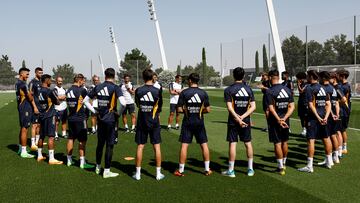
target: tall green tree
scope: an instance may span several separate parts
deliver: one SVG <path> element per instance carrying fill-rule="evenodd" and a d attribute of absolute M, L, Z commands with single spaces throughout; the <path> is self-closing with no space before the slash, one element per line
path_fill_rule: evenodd
<path fill-rule="evenodd" d="M 57 65 L 57 67 L 52 69 L 54 78 L 58 76 L 64 77 L 63 78 L 63 83 L 65 84 L 74 82 L 73 81 L 73 79 L 75 75 L 74 71 L 74 67 L 72 65 L 68 64 L 65 64 L 61 65 Z"/>
<path fill-rule="evenodd" d="M 322 58 L 323 45 L 317 42 L 317 41 L 312 40 L 308 42 L 308 65 L 311 66 L 318 66 L 323 64 L 323 56 Z"/>
<path fill-rule="evenodd" d="M 155 73 L 157 73 L 159 75 L 163 70 L 163 68 L 161 67 L 156 69 L 155 68 Z"/>
<path fill-rule="evenodd" d="M 177 67 L 176 73 L 177 75 L 181 75 L 181 66 L 179 64 Z"/>
<path fill-rule="evenodd" d="M 182 70 L 181 73 L 182 71 L 182 75 L 187 76 L 192 73 L 195 72 L 194 67 L 190 65 L 186 65 Z"/>
<path fill-rule="evenodd" d="M 124 70 L 117 73 L 119 79 L 122 79 L 124 74 L 129 74 L 132 78 L 132 82 L 137 85 L 141 83 L 142 83 L 141 75 L 143 71 L 147 68 L 152 68 L 153 66 L 150 61 L 145 54 L 140 51 L 139 49 L 135 48 L 125 54 L 124 61 L 121 62 L 121 66 L 122 66 Z M 136 81 L 137 75 L 139 75 L 139 81 Z"/>
<path fill-rule="evenodd" d="M 25 60 L 23 60 L 22 63 L 22 68 L 26 68 Z"/>
<path fill-rule="evenodd" d="M 207 72 L 206 68 L 207 70 L 206 54 L 205 48 L 203 46 L 202 51 L 202 64 L 201 62 L 202 68 L 202 81 L 201 83 L 205 85 L 207 84 L 208 80 L 207 76 L 208 78 L 209 76 L 205 73 Z"/>
<path fill-rule="evenodd" d="M 336 54 L 336 64 L 340 64 L 342 65 L 349 64 L 353 64 L 354 62 L 354 49 L 353 42 L 349 40 L 345 39 L 348 37 L 344 34 L 340 34 L 342 35 L 336 35 L 327 42 L 330 42 L 332 47 L 334 50 Z"/>
<path fill-rule="evenodd" d="M 6 55 L 2 55 L 1 59 L 0 60 L 0 84 L 5 85 L 14 85 L 16 81 L 15 75 L 16 77 L 17 73 L 18 72 L 15 72 L 10 61 L 9 62 L 9 57 Z"/>
<path fill-rule="evenodd" d="M 218 77 L 220 76 L 219 72 L 215 71 L 214 67 L 212 66 L 205 65 L 201 62 L 202 63 L 199 63 L 195 66 L 194 71 L 200 75 L 200 84 L 207 85 L 209 85 L 209 79 L 212 77 Z"/>
<path fill-rule="evenodd" d="M 256 51 L 255 56 L 255 72 L 256 76 L 258 76 L 260 71 L 259 68 L 259 55 L 258 51 Z"/>
<path fill-rule="evenodd" d="M 262 48 L 263 56 L 263 71 L 268 72 L 269 70 L 269 65 L 267 53 L 265 44 L 263 44 L 263 50 Z"/>
<path fill-rule="evenodd" d="M 289 72 L 291 76 L 294 76 L 297 72 L 306 70 L 305 69 L 305 47 L 303 41 L 294 35 L 290 36 L 290 37 L 285 39 L 282 43 L 282 51 L 284 59 L 285 67 L 285 69 Z"/>

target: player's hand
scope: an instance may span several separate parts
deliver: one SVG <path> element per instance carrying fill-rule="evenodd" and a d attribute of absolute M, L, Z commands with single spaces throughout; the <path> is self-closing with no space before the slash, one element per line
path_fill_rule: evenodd
<path fill-rule="evenodd" d="M 241 115 L 237 115 L 238 119 L 242 121 L 244 119 Z"/>
<path fill-rule="evenodd" d="M 335 121 L 338 120 L 338 116 L 336 115 L 334 115 L 332 116 Z"/>
<path fill-rule="evenodd" d="M 261 89 L 265 88 L 263 87 L 265 86 L 261 84 L 260 83 L 257 87 Z"/>
<path fill-rule="evenodd" d="M 39 114 L 39 111 L 37 107 L 35 107 L 34 110 L 34 114 Z"/>
<path fill-rule="evenodd" d="M 322 119 L 323 122 L 322 125 L 327 125 L 327 123 L 328 119 L 326 118 Z"/>
<path fill-rule="evenodd" d="M 240 119 L 239 123 L 242 129 L 243 128 L 249 127 L 248 126 L 248 124 L 244 122 L 241 120 Z"/>

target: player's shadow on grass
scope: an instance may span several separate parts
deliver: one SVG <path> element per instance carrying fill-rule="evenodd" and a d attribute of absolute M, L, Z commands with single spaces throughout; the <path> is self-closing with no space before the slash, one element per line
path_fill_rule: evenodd
<path fill-rule="evenodd" d="M 121 171 L 126 174 L 130 177 L 132 177 L 134 175 L 135 171 L 135 165 L 133 164 L 123 164 L 117 161 L 112 161 L 112 167 L 113 167 Z M 150 173 L 146 170 L 142 168 L 141 171 L 142 174 L 150 177 L 155 178 L 155 175 Z"/>
<path fill-rule="evenodd" d="M 15 144 L 9 144 L 11 145 L 7 145 L 7 148 L 16 153 L 18 153 L 19 149 L 19 145 Z"/>
<path fill-rule="evenodd" d="M 224 124 L 228 124 L 228 122 L 226 121 L 210 121 L 213 123 L 219 123 Z"/>
<path fill-rule="evenodd" d="M 204 168 L 204 164 L 203 160 L 199 160 L 194 158 L 188 158 L 187 161 L 188 165 L 200 168 Z M 214 161 L 210 161 L 210 168 L 212 171 L 221 172 L 221 170 L 222 166 L 218 163 Z M 200 173 L 203 173 L 203 171 L 200 171 Z"/>

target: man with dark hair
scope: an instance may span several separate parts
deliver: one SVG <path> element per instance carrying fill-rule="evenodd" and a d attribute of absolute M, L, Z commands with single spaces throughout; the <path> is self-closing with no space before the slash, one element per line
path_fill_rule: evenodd
<path fill-rule="evenodd" d="M 200 146 L 202 151 L 203 159 L 205 167 L 205 175 L 208 176 L 212 174 L 212 172 L 210 169 L 210 154 L 207 143 L 208 141 L 204 121 L 204 114 L 210 112 L 210 105 L 208 96 L 206 92 L 198 87 L 198 83 L 200 79 L 199 74 L 195 73 L 191 73 L 188 78 L 188 83 L 189 87 L 181 92 L 179 98 L 177 110 L 181 113 L 184 113 L 179 141 L 181 142 L 180 154 L 179 159 L 179 169 L 175 171 L 174 175 L 180 177 L 184 176 L 183 171 L 184 173 L 185 164 L 187 157 L 187 150 L 189 145 L 192 141 L 193 137 L 195 136 L 197 142 Z"/>
<path fill-rule="evenodd" d="M 178 130 L 179 128 L 180 114 L 176 110 L 177 102 L 178 104 L 179 95 L 181 92 L 183 88 L 182 83 L 182 79 L 181 75 L 176 75 L 175 78 L 175 82 L 171 82 L 169 85 L 170 99 L 170 112 L 168 120 L 168 129 L 171 129 L 171 125 L 173 122 L 175 111 L 176 113 L 176 122 L 175 129 Z"/>
<path fill-rule="evenodd" d="M 67 105 L 69 109 L 68 121 L 69 133 L 67 145 L 67 166 L 73 165 L 72 157 L 74 141 L 77 139 L 79 143 L 80 168 L 85 169 L 92 168 L 95 166 L 90 164 L 86 163 L 85 156 L 85 149 L 87 138 L 87 128 L 85 111 L 83 103 L 83 99 L 87 96 L 87 91 L 81 87 L 81 83 L 84 78 L 83 74 L 77 74 L 74 78 L 74 82 L 72 86 L 66 91 L 66 99 Z"/>
<path fill-rule="evenodd" d="M 129 129 L 127 122 L 127 114 L 130 114 L 131 116 L 131 121 L 132 125 L 131 129 L 131 133 L 135 133 L 136 123 L 136 119 L 135 106 L 133 96 L 135 94 L 135 90 L 130 80 L 131 80 L 131 76 L 127 74 L 125 74 L 124 77 L 124 81 L 121 85 L 120 83 L 120 87 L 125 98 L 126 104 L 126 106 L 123 112 L 121 112 L 122 114 L 122 119 L 124 127 L 126 132 L 130 132 Z"/>
<path fill-rule="evenodd" d="M 162 97 L 162 90 L 154 87 L 153 78 L 154 72 L 150 69 L 145 69 L 142 74 L 145 85 L 136 89 L 135 94 L 135 101 L 138 108 L 138 118 L 135 139 L 136 144 L 137 142 L 136 165 L 136 171 L 133 177 L 136 181 L 141 179 L 141 166 L 143 154 L 143 150 L 147 141 L 148 137 L 150 137 L 150 141 L 153 146 L 155 156 L 156 172 L 156 180 L 162 180 L 165 176 L 161 172 L 161 147 L 160 149 L 161 137 L 160 132 L 161 130 L 159 118 L 159 114 L 161 110 L 163 102 Z"/>
<path fill-rule="evenodd" d="M 59 104 L 59 99 L 62 99 L 66 96 L 58 96 L 56 90 L 50 90 L 51 80 L 51 76 L 47 74 L 43 74 L 41 78 L 42 86 L 40 90 L 39 96 L 40 110 L 39 108 L 40 114 L 40 126 L 41 124 L 40 133 L 40 137 L 38 145 L 38 154 L 37 161 L 41 161 L 46 160 L 42 153 L 43 143 L 46 136 L 48 137 L 48 141 L 49 163 L 51 165 L 59 165 L 64 162 L 58 160 L 54 158 L 55 153 L 54 151 L 55 145 L 54 141 L 55 131 L 55 123 L 56 111 L 54 105 Z"/>
<path fill-rule="evenodd" d="M 289 73 L 287 71 L 283 71 L 281 75 L 282 79 L 283 80 L 282 85 L 290 89 L 292 94 L 293 94 L 293 90 L 294 90 L 293 84 L 291 79 L 289 79 Z"/>
<path fill-rule="evenodd" d="M 339 158 L 339 153 L 338 149 L 339 147 L 339 143 L 337 137 L 337 131 L 340 130 L 339 125 L 340 109 L 338 100 L 339 96 L 342 97 L 342 95 L 337 95 L 338 92 L 335 89 L 330 83 L 330 73 L 326 71 L 323 71 L 319 73 L 319 75 L 321 83 L 324 87 L 326 93 L 330 96 L 331 108 L 330 114 L 327 125 L 329 132 L 332 144 L 333 150 L 333 156 L 331 161 L 330 162 L 333 166 L 333 163 L 340 163 Z M 319 165 L 323 165 L 326 164 L 326 161 L 319 163 Z"/>
<path fill-rule="evenodd" d="M 346 99 L 346 101 L 341 103 L 342 113 L 341 117 L 342 125 L 342 130 L 343 143 L 342 150 L 344 154 L 348 154 L 347 145 L 347 140 L 348 134 L 347 136 L 347 131 L 351 109 L 351 86 L 347 80 L 349 76 L 349 71 L 345 70 L 342 70 L 338 71 L 339 80 L 341 84 L 341 89 Z"/>
<path fill-rule="evenodd" d="M 266 119 L 268 119 L 269 114 L 269 110 L 268 105 L 266 98 L 266 93 L 268 89 L 269 88 L 271 87 L 271 83 L 269 78 L 268 73 L 264 72 L 261 75 L 261 79 L 262 83 L 258 86 L 261 90 L 263 94 L 262 101 L 262 107 L 265 114 Z M 261 129 L 266 132 L 268 129 L 268 127 L 264 127 L 266 128 Z"/>
<path fill-rule="evenodd" d="M 117 139 L 116 124 L 119 117 L 117 110 L 117 99 L 119 100 L 121 105 L 121 110 L 126 104 L 126 103 L 119 86 L 115 84 L 115 70 L 112 68 L 107 68 L 105 71 L 105 82 L 98 85 L 85 97 L 84 102 L 86 106 L 91 112 L 95 113 L 95 109 L 90 105 L 89 100 L 96 98 L 98 99 L 98 132 L 98 141 L 96 151 L 96 168 L 95 170 L 96 174 L 100 174 L 101 168 L 101 161 L 103 153 L 103 149 L 106 143 L 105 160 L 105 168 L 103 174 L 103 178 L 109 178 L 118 176 L 120 174 L 111 172 L 110 170 L 114 144 L 117 144 Z"/>
<path fill-rule="evenodd" d="M 330 114 L 331 110 L 330 95 L 327 94 L 324 87 L 317 82 L 319 78 L 318 73 L 314 70 L 308 70 L 307 73 L 307 80 L 310 84 L 306 89 L 306 99 L 308 103 L 309 109 L 308 119 L 307 126 L 307 136 L 308 152 L 307 165 L 304 167 L 297 170 L 304 172 L 313 173 L 313 159 L 315 151 L 315 139 L 317 138 L 322 139 L 324 146 L 326 157 L 326 167 L 330 169 L 331 165 L 332 157 L 331 158 L 332 149 L 331 142 L 329 138 L 329 133 L 327 125 L 328 123 L 328 118 Z"/>
<path fill-rule="evenodd" d="M 93 113 L 91 113 L 91 132 L 92 134 L 96 134 L 97 128 L 97 115 Z M 91 92 L 95 87 L 101 83 L 100 80 L 99 76 L 95 75 L 93 75 L 92 78 L 92 84 L 89 89 L 88 92 Z M 92 105 L 95 109 L 98 108 L 98 101 L 97 99 L 93 99 L 91 102 Z"/>
<path fill-rule="evenodd" d="M 60 103 L 57 105 L 55 105 L 56 114 L 55 135 L 55 140 L 59 139 L 58 138 L 58 126 L 61 121 L 61 126 L 62 132 L 61 136 L 65 138 L 67 138 L 67 134 L 66 136 L 67 130 L 67 117 L 68 117 L 67 113 L 67 109 L 66 96 L 65 97 L 66 90 L 62 87 L 63 83 L 63 77 L 61 76 L 57 76 L 56 79 L 56 83 L 55 90 L 58 96 L 59 100 Z"/>
<path fill-rule="evenodd" d="M 267 101 L 269 104 L 269 112 L 270 110 L 269 119 L 269 141 L 274 144 L 274 150 L 278 165 L 278 171 L 280 175 L 285 175 L 286 163 L 288 151 L 288 147 L 289 133 L 290 124 L 289 119 L 293 112 L 295 107 L 293 97 L 290 89 L 283 85 L 279 84 L 279 73 L 277 70 L 273 70 L 268 73 L 271 79 L 272 86 L 267 92 Z"/>
<path fill-rule="evenodd" d="M 20 132 L 19 133 L 19 150 L 18 152 L 22 158 L 33 158 L 34 156 L 28 153 L 27 150 L 27 133 L 31 123 L 33 109 L 36 109 L 36 106 L 34 105 L 33 98 L 32 94 L 28 91 L 28 86 L 27 88 L 26 82 L 29 77 L 29 72 L 30 70 L 26 68 L 20 68 L 18 74 L 19 74 L 19 78 L 17 81 L 15 85 L 17 102 L 17 107 L 19 115 Z"/>
<path fill-rule="evenodd" d="M 299 92 L 298 105 L 298 115 L 300 119 L 302 129 L 301 135 L 305 137 L 306 135 L 306 123 L 308 108 L 308 104 L 306 101 L 306 97 L 305 93 L 307 85 L 306 78 L 307 77 L 305 72 L 300 72 L 296 74 L 297 82 L 297 87 Z"/>
<path fill-rule="evenodd" d="M 43 73 L 43 69 L 39 67 L 38 66 L 35 70 L 35 77 L 30 81 L 29 86 L 29 90 L 31 93 L 34 99 L 32 103 L 35 103 L 32 105 L 37 107 L 33 109 L 32 121 L 31 138 L 31 150 L 33 151 L 37 151 L 37 145 L 40 135 L 39 136 L 40 130 L 39 117 L 39 113 L 38 109 L 40 108 L 38 99 L 40 88 L 41 90 L 41 77 Z"/>
<path fill-rule="evenodd" d="M 233 70 L 233 75 L 235 83 L 228 87 L 224 91 L 224 98 L 229 112 L 227 130 L 227 140 L 229 143 L 229 167 L 227 171 L 222 172 L 223 175 L 231 177 L 235 177 L 234 167 L 236 156 L 236 146 L 239 139 L 244 143 L 248 160 L 248 165 L 247 176 L 254 176 L 253 163 L 253 149 L 251 141 L 251 133 L 250 116 L 256 108 L 255 98 L 252 90 L 249 86 L 243 83 L 243 79 L 245 74 L 244 68 L 238 67 Z"/>

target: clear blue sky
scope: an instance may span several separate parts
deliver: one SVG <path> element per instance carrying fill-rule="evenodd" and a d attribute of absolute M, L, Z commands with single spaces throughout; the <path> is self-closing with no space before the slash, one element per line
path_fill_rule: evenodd
<path fill-rule="evenodd" d="M 162 65 L 155 30 L 154 23 L 150 21 L 146 0 L 119 0 L 97 1 L 73 0 L 1 0 L 1 9 L 0 16 L 2 27 L 0 34 L 0 54 L 7 54 L 17 70 L 24 58 L 31 69 L 42 64 L 40 60 L 44 60 L 45 72 L 50 72 L 52 68 L 59 64 L 69 63 L 75 66 L 75 71 L 90 75 L 90 58 L 94 62 L 94 73 L 100 74 L 98 54 L 101 53 L 106 67 L 116 67 L 116 61 L 108 30 L 109 25 L 113 25 L 119 46 L 121 57 L 133 48 L 138 48 L 144 52 L 156 67 Z M 201 60 L 201 48 L 206 47 L 208 63 L 219 70 L 220 65 L 219 52 L 219 42 L 234 42 L 224 44 L 224 60 L 228 68 L 239 65 L 241 56 L 239 42 L 240 38 L 245 38 L 245 67 L 253 67 L 255 50 L 261 50 L 261 45 L 267 42 L 267 34 L 270 30 L 269 26 L 265 0 L 156 0 L 156 5 L 167 56 L 169 67 L 173 69 L 182 61 L 182 65 L 194 65 Z M 304 39 L 304 25 L 314 25 L 309 27 L 309 39 L 322 40 L 335 34 L 352 32 L 352 16 L 360 13 L 360 0 L 274 0 L 274 5 L 279 28 L 282 38 L 292 33 L 298 34 Z M 236 53 L 239 57 L 226 54 L 231 50 Z M 332 23 L 322 24 L 330 21 L 337 21 Z"/>

